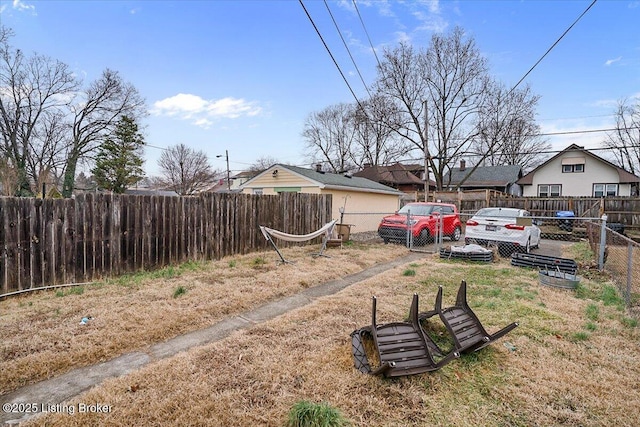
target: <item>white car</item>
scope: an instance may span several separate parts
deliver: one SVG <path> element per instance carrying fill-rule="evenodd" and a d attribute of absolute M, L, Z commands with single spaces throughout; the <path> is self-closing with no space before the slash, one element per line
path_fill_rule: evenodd
<path fill-rule="evenodd" d="M 491 207 L 481 209 L 466 222 L 465 243 L 474 243 L 482 245 L 497 244 L 501 256 L 508 256 L 517 251 L 527 253 L 533 248 L 539 247 L 541 232 L 531 217 L 530 213 L 524 209 Z"/>

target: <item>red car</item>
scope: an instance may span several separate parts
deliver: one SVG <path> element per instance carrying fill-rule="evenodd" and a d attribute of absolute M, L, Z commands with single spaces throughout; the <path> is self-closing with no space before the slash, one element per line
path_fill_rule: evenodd
<path fill-rule="evenodd" d="M 407 238 L 408 229 L 412 229 L 414 243 L 419 244 L 424 244 L 432 242 L 442 215 L 443 232 L 444 236 L 449 238 L 454 241 L 458 241 L 461 236 L 461 224 L 457 208 L 454 204 L 442 203 L 420 202 L 414 202 L 403 206 L 396 214 L 384 217 L 381 222 L 378 228 L 378 234 L 387 244 L 389 241 L 406 242 Z"/>

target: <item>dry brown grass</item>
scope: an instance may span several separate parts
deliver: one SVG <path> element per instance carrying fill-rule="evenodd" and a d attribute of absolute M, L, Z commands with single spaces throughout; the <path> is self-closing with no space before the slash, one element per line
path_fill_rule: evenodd
<path fill-rule="evenodd" d="M 60 374 L 72 368 L 108 360 L 119 355 L 163 341 L 183 333 L 207 327 L 229 316 L 236 315 L 271 300 L 296 293 L 306 288 L 356 272 L 380 262 L 405 254 L 406 250 L 398 246 L 367 246 L 349 250 L 335 248 L 329 249 L 330 258 L 314 258 L 309 255 L 318 249 L 317 245 L 286 249 L 284 254 L 296 264 L 277 265 L 278 256 L 273 251 L 226 258 L 220 261 L 166 269 L 154 274 L 144 274 L 75 289 L 67 288 L 29 294 L 0 301 L 0 395 L 26 384 Z M 174 299 L 174 292 L 182 286 L 187 292 Z M 82 318 L 88 316 L 94 317 L 84 326 L 78 325 Z"/>
<path fill-rule="evenodd" d="M 637 385 L 640 375 L 639 328 L 629 322 L 618 307 L 604 305 L 597 297 L 601 284 L 583 279 L 583 294 L 592 295 L 594 299 L 579 299 L 574 292 L 538 286 L 537 273 L 511 266 L 505 261 L 486 266 L 444 261 L 427 254 L 420 262 L 384 273 L 273 320 L 233 334 L 229 338 L 153 363 L 134 373 L 108 381 L 75 399 L 74 403 L 105 403 L 112 407 L 110 414 L 50 414 L 33 420 L 26 425 L 102 426 L 159 425 L 282 426 L 292 405 L 301 400 L 328 402 L 358 426 L 405 426 L 416 425 L 463 426 L 636 426 L 640 421 L 636 408 L 640 407 L 640 390 Z M 461 278 L 469 282 L 469 301 L 490 332 L 516 319 L 521 325 L 500 341 L 478 353 L 462 357 L 434 373 L 388 380 L 359 373 L 353 368 L 349 332 L 370 322 L 370 295 L 378 296 L 378 322 L 400 320 L 407 315 L 412 293 L 420 293 L 422 310 L 431 309 L 438 284 L 444 285 L 445 305 L 452 303 Z M 381 250 L 345 249 L 329 260 L 295 256 L 299 264 L 253 268 L 250 255 L 232 269 L 224 259 L 205 279 L 207 268 L 193 272 L 154 292 L 145 288 L 159 286 L 154 282 L 126 289 L 154 306 L 136 318 L 140 322 L 177 316 L 193 319 L 209 314 L 207 323 L 253 304 L 256 299 L 284 295 L 382 259 L 404 250 L 396 246 L 380 246 Z M 82 330 L 70 339 L 70 351 L 74 343 L 93 336 L 95 329 L 112 329 L 113 324 L 99 320 L 127 302 L 127 291 L 116 297 L 118 288 L 106 286 L 95 290 L 87 289 L 84 294 L 59 298 L 36 295 L 2 303 L 3 314 L 10 308 L 18 313 L 3 316 L 22 320 L 23 329 L 31 329 L 28 315 L 19 313 L 41 309 L 40 302 L 88 299 L 93 291 L 101 292 L 103 300 L 95 320 L 85 329 L 77 325 L 80 316 L 88 313 L 81 304 L 65 318 L 70 325 L 59 334 Z M 229 290 L 229 310 L 218 307 L 214 314 L 199 309 L 202 299 Z M 178 311 L 171 295 L 178 282 L 190 285 L 183 298 L 195 298 Z M 114 315 L 110 319 L 122 328 L 143 329 Z M 55 340 L 63 340 L 61 335 L 39 335 L 40 347 Z M 51 314 L 51 310 L 37 317 L 43 326 Z M 252 282 L 244 292 L 230 288 Z M 238 280 L 242 273 L 253 275 L 251 280 Z M 511 352 L 503 343 L 509 341 L 517 349 Z M 404 276 L 405 269 L 415 270 L 415 276 Z M 22 334 L 19 321 L 12 331 Z M 166 309 L 165 314 L 156 316 L 150 313 Z M 191 330 L 200 323 L 190 320 Z M 140 339 L 147 335 L 139 331 L 136 336 Z M 313 269 L 314 274 L 297 277 Z"/>

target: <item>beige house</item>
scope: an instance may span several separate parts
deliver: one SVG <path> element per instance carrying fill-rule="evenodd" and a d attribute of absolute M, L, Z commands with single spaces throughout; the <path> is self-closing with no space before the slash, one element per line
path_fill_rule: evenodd
<path fill-rule="evenodd" d="M 562 196 L 589 197 L 637 196 L 640 178 L 579 146 L 573 144 L 542 164 L 516 182 L 523 187 L 523 195 L 535 197 L 558 197 Z"/>
<path fill-rule="evenodd" d="M 294 192 L 332 195 L 332 218 L 341 221 L 341 208 L 344 209 L 343 223 L 353 224 L 352 232 L 376 231 L 381 217 L 397 210 L 403 193 L 395 189 L 368 179 L 349 175 L 324 172 L 319 169 L 308 169 L 295 166 L 276 164 L 243 184 L 240 188 L 243 194 L 258 194 L 271 195 L 286 192 Z"/>

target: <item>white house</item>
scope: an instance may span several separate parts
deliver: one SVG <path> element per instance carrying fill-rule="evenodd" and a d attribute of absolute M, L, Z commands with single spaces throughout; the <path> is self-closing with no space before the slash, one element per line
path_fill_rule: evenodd
<path fill-rule="evenodd" d="M 637 196 L 640 183 L 640 177 L 629 172 L 575 144 L 568 147 L 539 166 L 518 180 L 517 184 L 522 186 L 524 196 L 552 197 L 569 196 L 578 197 Z"/>

